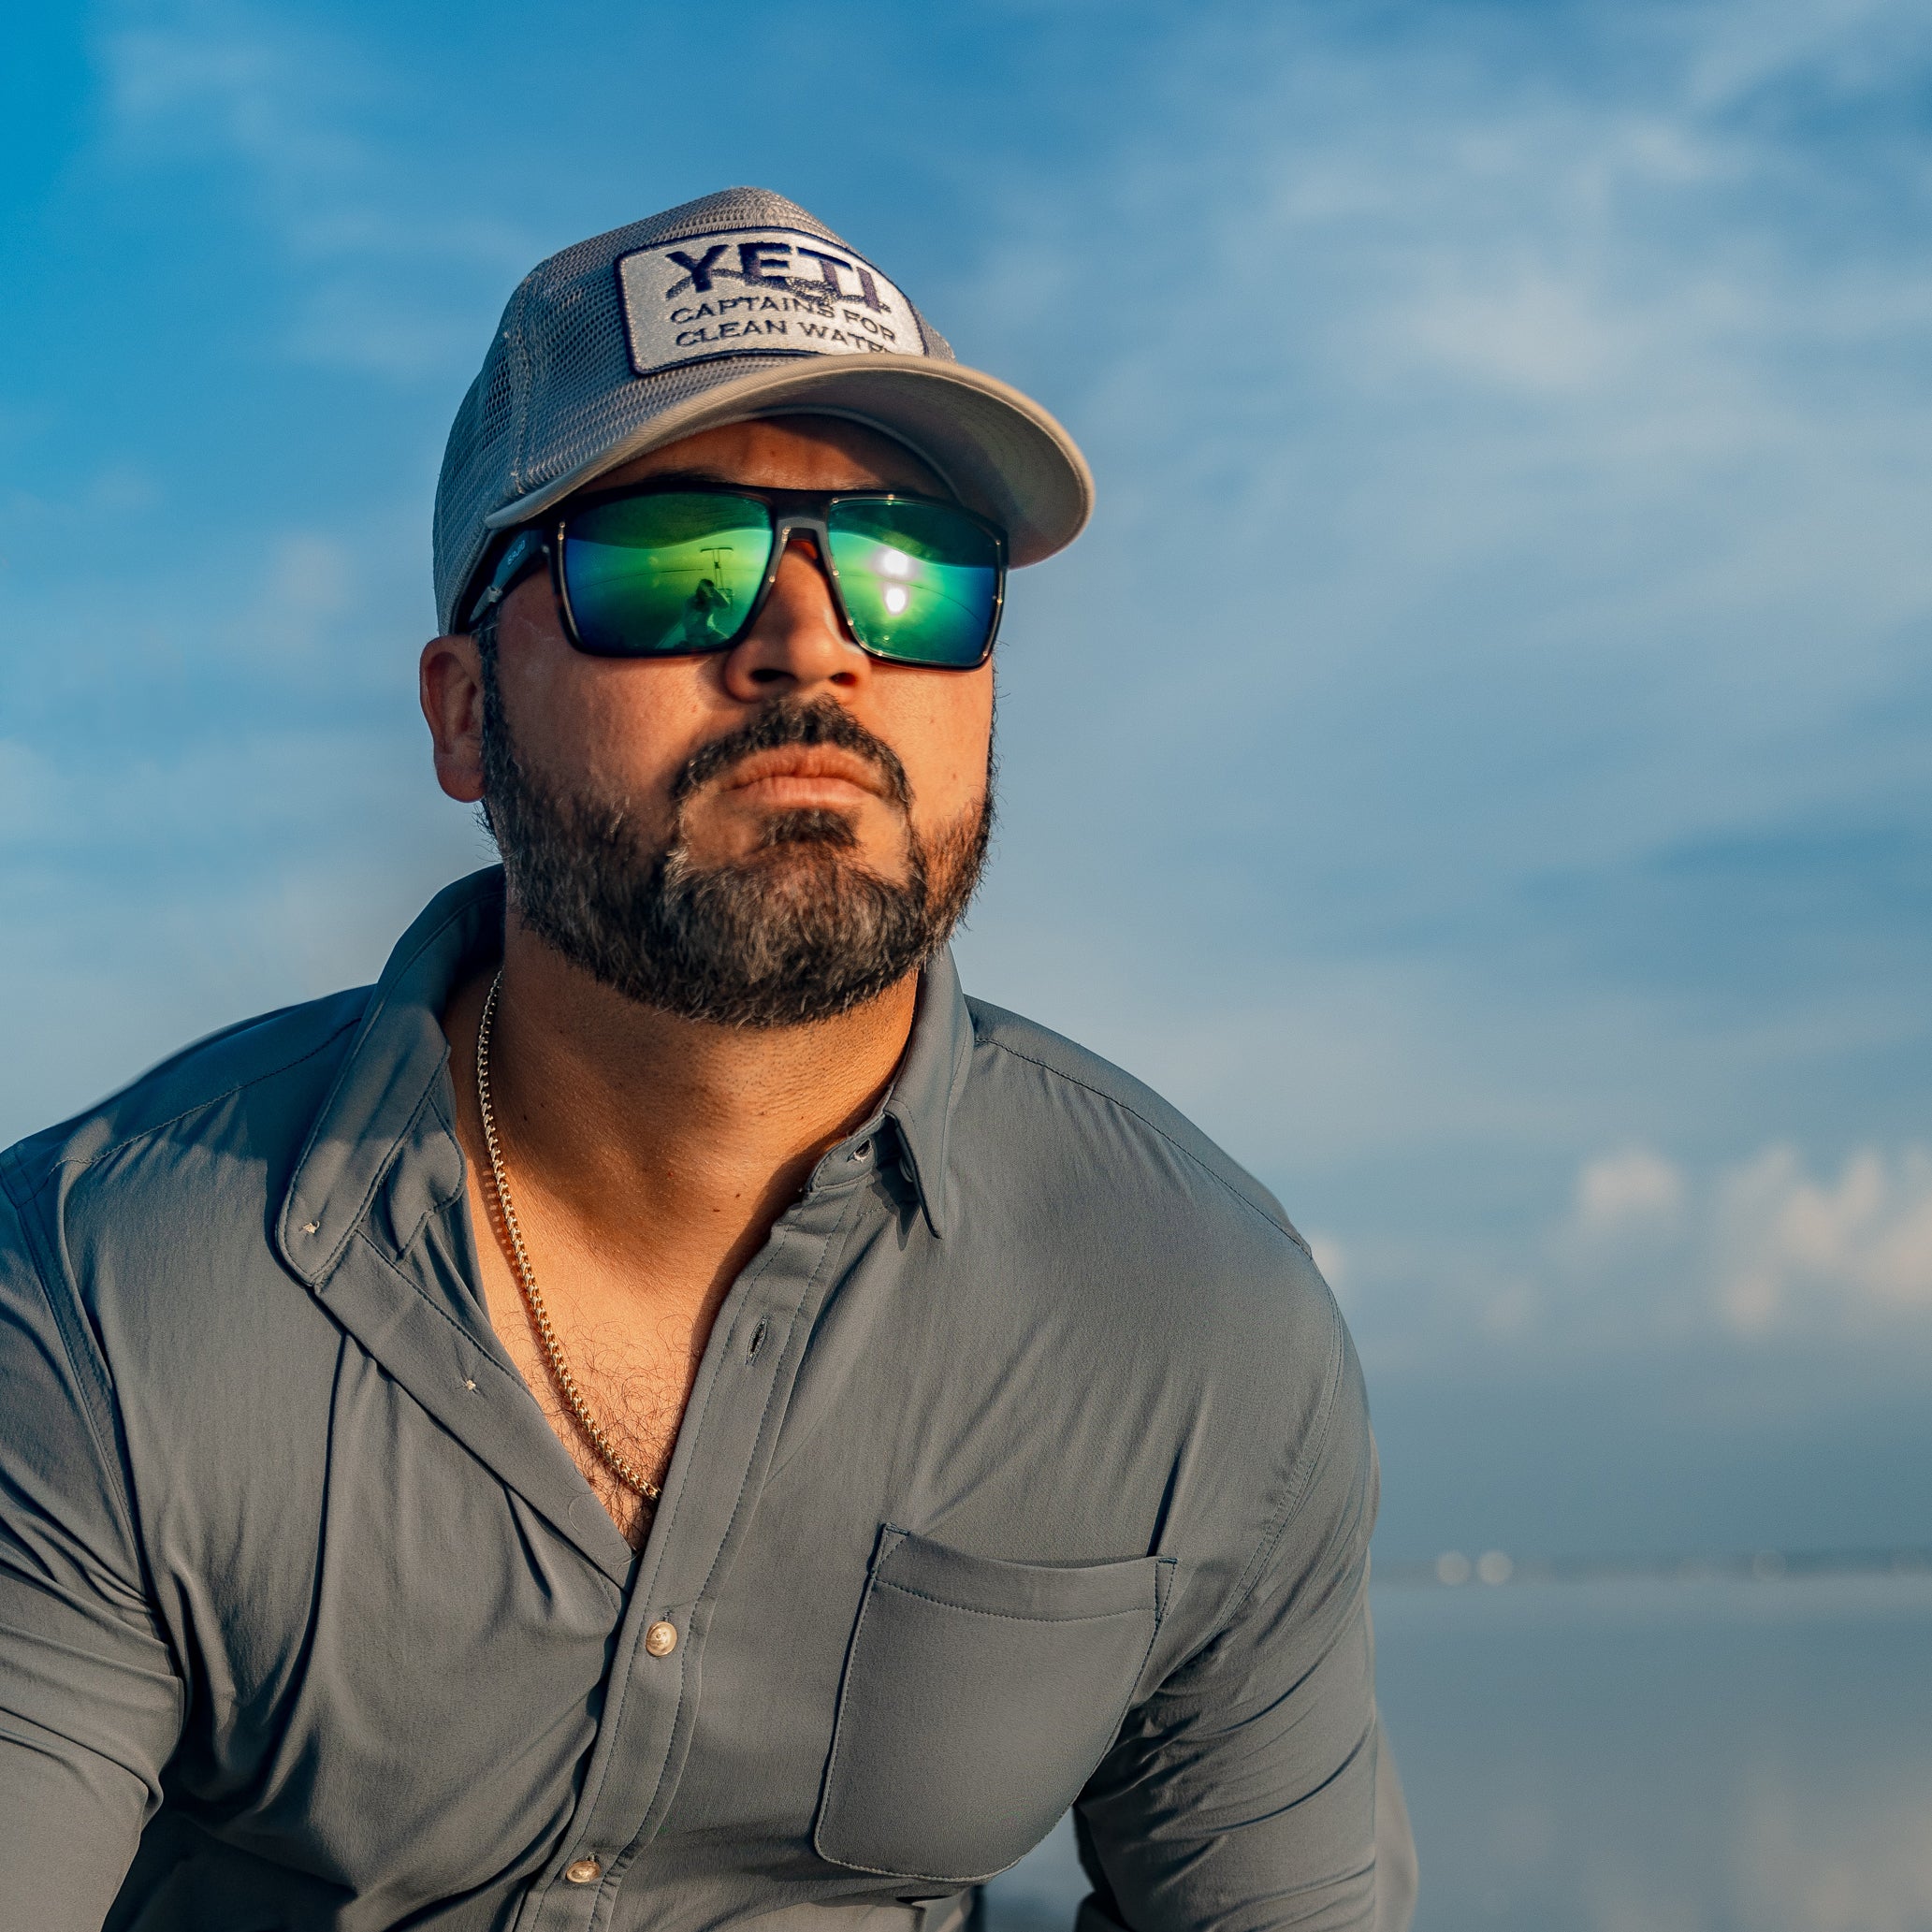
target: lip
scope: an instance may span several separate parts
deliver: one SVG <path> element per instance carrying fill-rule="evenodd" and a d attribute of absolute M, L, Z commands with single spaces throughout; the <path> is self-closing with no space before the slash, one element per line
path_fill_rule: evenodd
<path fill-rule="evenodd" d="M 732 769 L 723 788 L 726 792 L 758 804 L 793 806 L 850 806 L 864 797 L 880 798 L 887 794 L 882 776 L 870 763 L 838 748 L 821 746 L 787 748 L 751 754 Z"/>

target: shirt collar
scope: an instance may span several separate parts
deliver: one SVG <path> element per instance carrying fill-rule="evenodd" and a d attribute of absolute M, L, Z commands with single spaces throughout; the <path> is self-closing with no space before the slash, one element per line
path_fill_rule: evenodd
<path fill-rule="evenodd" d="M 331 1272 L 443 1073 L 448 1052 L 441 1018 L 451 991 L 466 973 L 501 948 L 503 872 L 493 865 L 441 891 L 399 940 L 376 984 L 333 1088 L 317 1116 L 283 1198 L 275 1235 L 283 1259 L 312 1286 Z M 949 1212 L 948 1151 L 951 1122 L 969 1065 L 974 1029 L 949 949 L 941 948 L 922 971 L 910 1038 L 883 1110 L 898 1129 L 907 1170 L 932 1232 L 941 1236 Z"/>
<path fill-rule="evenodd" d="M 907 1169 L 933 1234 L 942 1237 L 952 1207 L 948 1158 L 951 1123 L 966 1077 L 974 1038 L 972 1022 L 949 947 L 943 948 L 929 960 L 922 975 L 911 1034 L 884 1108 L 898 1128 Z"/>
<path fill-rule="evenodd" d="M 375 986 L 331 1092 L 316 1118 L 288 1186 L 276 1230 L 281 1255 L 312 1286 L 331 1272 L 375 1195 L 377 1186 L 443 1073 L 448 1051 L 441 1017 L 452 989 L 473 964 L 501 949 L 503 890 L 501 868 L 493 866 L 452 884 L 437 894 L 398 942 Z"/>

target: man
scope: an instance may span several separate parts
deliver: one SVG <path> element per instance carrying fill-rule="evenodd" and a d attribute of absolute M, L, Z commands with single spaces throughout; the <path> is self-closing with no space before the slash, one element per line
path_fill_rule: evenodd
<path fill-rule="evenodd" d="M 946 949 L 987 850 L 995 637 L 1006 570 L 1069 542 L 1087 514 L 1086 468 L 1058 425 L 1007 386 L 964 368 L 893 283 L 798 207 L 743 189 L 695 202 L 553 256 L 519 287 L 454 429 L 437 501 L 438 636 L 423 652 L 422 696 L 443 791 L 483 806 L 505 864 L 438 896 L 370 988 L 273 1013 L 192 1047 L 93 1112 L 0 1159 L 0 1359 L 9 1410 L 0 1489 L 0 1923 L 48 1932 L 436 1927 L 959 1926 L 997 1872 L 1076 1807 L 1094 1931 L 1374 1924 L 1377 1745 L 1365 1585 L 1375 1471 L 1354 1353 L 1303 1244 L 1267 1194 L 1152 1094 L 1063 1039 L 962 996 Z M 1384 1918 L 1407 1833 L 1385 1805 Z"/>

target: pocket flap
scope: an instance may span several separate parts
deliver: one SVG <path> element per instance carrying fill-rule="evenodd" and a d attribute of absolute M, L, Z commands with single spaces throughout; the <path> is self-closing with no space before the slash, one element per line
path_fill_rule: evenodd
<path fill-rule="evenodd" d="M 877 1582 L 920 1594 L 955 1608 L 1044 1621 L 1067 1621 L 1140 1611 L 1158 1613 L 1170 1562 L 1146 1557 L 1098 1564 L 1036 1564 L 972 1556 L 889 1525 L 882 1533 L 874 1570 Z"/>

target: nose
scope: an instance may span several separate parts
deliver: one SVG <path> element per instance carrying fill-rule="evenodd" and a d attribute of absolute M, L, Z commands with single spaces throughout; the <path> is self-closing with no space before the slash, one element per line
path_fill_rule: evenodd
<path fill-rule="evenodd" d="M 723 674 L 728 690 L 745 702 L 758 703 L 779 697 L 828 694 L 848 702 L 871 676 L 872 661 L 845 632 L 816 542 L 802 531 L 790 537 L 770 593 L 751 629 L 725 656 Z"/>

